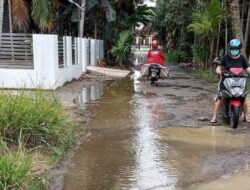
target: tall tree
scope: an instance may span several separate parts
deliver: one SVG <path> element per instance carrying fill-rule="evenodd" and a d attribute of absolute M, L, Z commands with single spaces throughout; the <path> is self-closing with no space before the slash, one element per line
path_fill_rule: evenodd
<path fill-rule="evenodd" d="M 231 4 L 232 20 L 232 25 L 233 37 L 241 40 L 241 42 L 243 42 L 242 54 L 246 57 L 246 44 L 243 37 L 243 20 L 241 23 L 240 11 L 240 7 L 239 0 L 231 0 Z"/>

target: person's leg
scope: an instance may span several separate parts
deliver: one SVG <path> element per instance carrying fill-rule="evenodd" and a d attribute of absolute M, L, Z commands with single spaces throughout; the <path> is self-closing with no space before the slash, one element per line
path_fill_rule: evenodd
<path fill-rule="evenodd" d="M 245 99 L 243 107 L 243 111 L 244 115 L 243 121 L 248 122 L 250 122 L 250 120 L 248 118 L 248 110 L 247 99 Z"/>
<path fill-rule="evenodd" d="M 222 105 L 222 102 L 219 98 L 215 103 L 214 111 L 213 112 L 213 116 L 211 120 L 209 121 L 212 123 L 216 123 L 217 121 L 217 116 Z"/>

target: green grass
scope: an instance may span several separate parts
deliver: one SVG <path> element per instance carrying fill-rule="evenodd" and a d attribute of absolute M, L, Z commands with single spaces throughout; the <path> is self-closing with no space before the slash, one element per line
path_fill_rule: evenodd
<path fill-rule="evenodd" d="M 61 104 L 55 96 L 51 92 L 47 92 L 40 90 L 33 92 L 22 91 L 18 94 L 14 95 L 9 92 L 0 92 L 0 133 L 3 138 L 8 142 L 12 142 L 16 143 L 20 140 L 19 137 L 30 147 L 34 147 L 38 146 L 45 145 L 50 147 L 59 146 L 66 143 L 70 140 L 68 134 L 72 134 L 72 123 L 66 115 Z"/>
<path fill-rule="evenodd" d="M 47 180 L 44 176 L 40 176 L 34 172 L 32 168 L 34 163 L 33 164 L 32 158 L 27 151 L 23 151 L 26 149 L 22 146 L 21 142 L 17 150 L 11 150 L 6 147 L 4 149 L 1 154 L 0 161 L 0 189 L 3 190 L 12 190 L 16 189 L 25 190 L 27 189 L 32 190 L 44 190 L 48 184 Z"/>
<path fill-rule="evenodd" d="M 29 159 L 25 156 L 25 154 L 19 152 L 15 154 L 10 153 L 3 155 L 0 158 L 0 169 L 1 167 L 0 174 L 0 189 L 6 190 L 11 189 L 23 189 L 26 185 L 26 188 L 28 184 L 31 179 L 32 178 L 30 174 L 31 166 Z"/>
<path fill-rule="evenodd" d="M 209 71 L 195 70 L 197 71 L 192 71 L 191 75 L 196 78 L 202 79 L 206 80 L 210 82 L 218 82 L 218 80 L 219 80 L 217 75 L 214 73 L 212 72 L 211 74 Z"/>
<path fill-rule="evenodd" d="M 59 100 L 55 97 L 54 93 L 40 90 L 34 91 L 24 91 L 24 90 L 17 93 L 2 91 L 0 91 L 0 172 L 0 190 L 12 190 L 16 189 L 25 190 L 43 190 L 47 184 L 46 178 L 42 176 L 42 172 L 38 173 L 33 172 L 35 166 L 41 167 L 42 171 L 46 170 L 46 162 L 40 166 L 35 163 L 39 162 L 41 164 L 43 158 L 47 157 L 55 162 L 49 164 L 52 165 L 62 156 L 69 146 L 73 143 L 76 136 L 75 125 L 66 112 Z M 43 155 L 41 160 L 36 160 L 32 155 L 35 150 L 40 152 Z"/>

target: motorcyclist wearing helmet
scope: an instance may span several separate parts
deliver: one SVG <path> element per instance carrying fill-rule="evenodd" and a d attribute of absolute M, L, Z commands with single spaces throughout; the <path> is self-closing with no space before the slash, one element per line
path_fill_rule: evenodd
<path fill-rule="evenodd" d="M 159 44 L 158 40 L 154 39 L 152 42 L 151 47 L 152 45 L 152 49 L 150 49 L 147 55 L 147 63 L 150 64 L 157 64 L 164 65 L 166 61 L 165 62 L 165 58 L 163 52 L 159 49 L 158 48 Z"/>
<path fill-rule="evenodd" d="M 222 74 L 223 68 L 226 70 L 230 70 L 230 68 L 242 68 L 246 70 L 250 75 L 250 69 L 249 64 L 248 64 L 246 59 L 241 55 L 241 49 L 242 45 L 239 39 L 234 39 L 230 41 L 228 47 L 228 54 L 223 57 L 220 63 L 220 64 L 217 65 L 216 69 L 216 73 L 221 76 L 222 76 Z M 222 77 L 221 78 L 218 87 L 218 97 L 215 103 L 214 111 L 213 112 L 213 116 L 210 122 L 214 124 L 217 123 L 217 116 L 222 104 L 220 93 L 221 90 L 225 89 L 223 82 L 224 78 Z M 248 120 L 248 116 L 247 101 L 245 101 L 243 107 L 244 116 L 243 121 L 249 123 L 250 123 L 250 120 Z"/>

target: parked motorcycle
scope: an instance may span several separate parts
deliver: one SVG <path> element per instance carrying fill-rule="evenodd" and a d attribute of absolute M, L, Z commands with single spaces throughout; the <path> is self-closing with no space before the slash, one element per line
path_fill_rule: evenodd
<path fill-rule="evenodd" d="M 230 127 L 231 127 L 235 129 L 237 128 L 239 123 L 239 119 L 242 115 L 243 107 L 244 102 L 247 95 L 246 84 L 247 86 L 247 80 L 248 74 L 244 72 L 245 71 L 241 68 L 231 68 L 230 71 L 222 73 L 225 79 L 224 79 L 223 83 L 225 87 L 225 90 L 220 91 L 222 97 L 223 105 L 221 109 L 221 113 L 223 118 L 230 122 Z"/>

